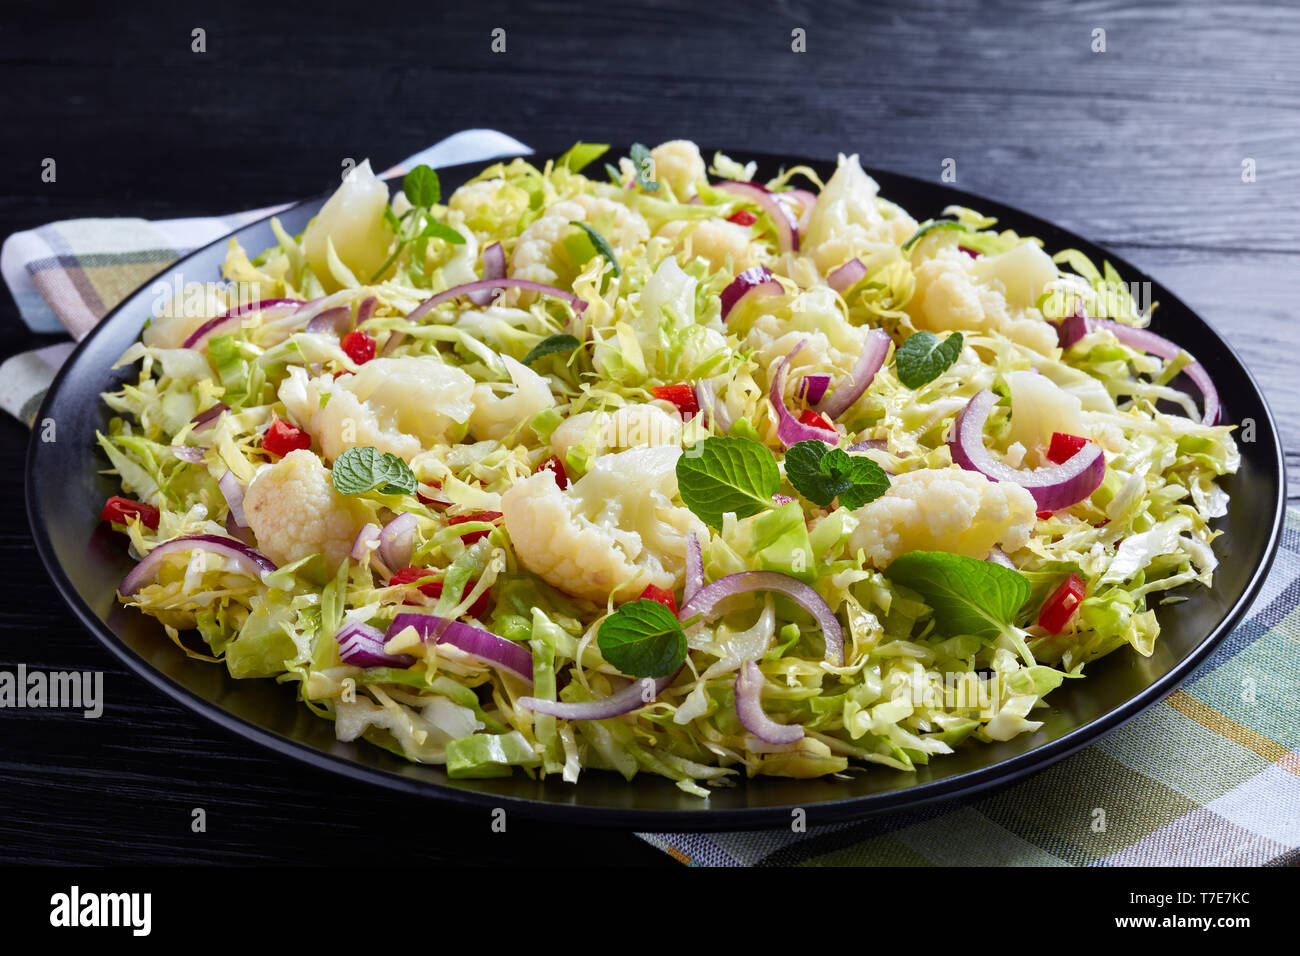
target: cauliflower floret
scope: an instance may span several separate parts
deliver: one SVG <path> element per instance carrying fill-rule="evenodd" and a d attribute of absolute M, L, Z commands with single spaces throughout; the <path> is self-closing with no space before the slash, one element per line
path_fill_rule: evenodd
<path fill-rule="evenodd" d="M 547 381 L 537 373 L 510 357 L 503 354 L 500 358 L 507 370 L 515 387 L 513 393 L 504 398 L 498 398 L 492 386 L 487 384 L 477 384 L 473 392 L 474 411 L 470 419 L 470 431 L 476 439 L 500 440 L 516 429 L 524 436 L 532 434 L 529 424 L 537 412 L 554 406 L 554 399 Z"/>
<path fill-rule="evenodd" d="M 475 382 L 468 374 L 433 357 L 378 358 L 364 364 L 357 373 L 332 382 L 326 379 L 309 380 L 294 368 L 277 393 L 296 420 L 318 441 L 327 459 L 333 461 L 349 447 L 370 445 L 409 461 L 425 447 L 450 440 L 458 440 L 476 407 L 472 399 Z M 321 408 L 321 397 L 328 397 Z"/>
<path fill-rule="evenodd" d="M 529 197 L 525 191 L 499 178 L 470 182 L 456 190 L 448 201 L 449 209 L 463 214 L 465 224 L 476 232 L 497 236 L 513 234 L 511 227 L 528 211 Z"/>
<path fill-rule="evenodd" d="M 367 159 L 352 169 L 306 229 L 303 238 L 303 249 L 312 272 L 328 292 L 341 288 L 328 266 L 328 248 L 331 243 L 338 259 L 362 282 L 366 282 L 384 265 L 393 233 L 383 217 L 389 200 L 388 186 L 374 174 Z"/>
<path fill-rule="evenodd" d="M 637 447 L 654 447 L 680 444 L 683 428 L 680 416 L 674 416 L 656 405 L 646 403 L 628 405 L 611 412 L 587 412 L 570 416 L 553 431 L 551 438 L 552 451 L 563 460 L 573 446 L 588 443 L 592 456 L 601 455 L 611 449 L 623 449 Z"/>
<path fill-rule="evenodd" d="M 689 258 L 701 257 L 709 262 L 711 271 L 717 271 L 727 266 L 729 261 L 731 271 L 737 274 L 753 265 L 753 251 L 752 234 L 750 228 L 716 217 L 704 221 L 692 222 L 674 220 L 667 223 L 657 231 L 656 236 L 674 240 L 674 249 L 685 252 Z"/>
<path fill-rule="evenodd" d="M 792 360 L 792 368 L 810 365 L 834 367 L 847 374 L 854 368 L 864 346 L 867 328 L 852 326 L 840 312 L 834 291 L 826 287 L 819 287 L 800 294 L 792 305 L 790 318 L 786 320 L 774 315 L 762 315 L 756 318 L 747 333 L 745 342 L 762 368 L 770 368 L 785 357 L 801 339 L 807 344 Z"/>
<path fill-rule="evenodd" d="M 974 261 L 957 249 L 946 248 L 914 269 L 916 284 L 914 295 L 907 308 L 917 328 L 937 332 L 952 330 L 975 331 L 996 330 L 1018 343 L 1046 354 L 1057 347 L 1057 330 L 1031 305 L 1013 309 L 997 285 L 981 285 Z M 1017 294 L 1024 296 L 1032 295 L 1036 286 L 1028 285 Z"/>
<path fill-rule="evenodd" d="M 1054 432 L 1086 436 L 1088 432 L 1083 423 L 1081 399 L 1062 389 L 1044 375 L 1032 370 L 1020 370 L 1006 373 L 1004 377 L 1010 390 L 1012 414 L 1008 442 L 1018 442 L 1027 449 L 1040 450 L 1049 446 Z"/>
<path fill-rule="evenodd" d="M 654 165 L 654 179 L 668 185 L 678 200 L 684 202 L 696 193 L 696 184 L 707 180 L 707 170 L 697 145 L 689 140 L 674 140 L 663 143 L 651 150 L 651 155 Z"/>
<path fill-rule="evenodd" d="M 862 170 L 855 153 L 848 157 L 840 156 L 838 168 L 822 191 L 810 216 L 802 246 L 812 257 L 823 274 L 855 256 L 864 257 L 886 245 L 900 245 L 918 228 L 916 222 L 900 208 L 878 200 L 878 184 Z M 882 210 L 890 211 L 888 218 Z"/>
<path fill-rule="evenodd" d="M 575 232 L 574 221 L 586 222 L 597 231 L 616 249 L 632 250 L 649 239 L 649 228 L 640 213 L 620 203 L 600 197 L 579 195 L 551 204 L 543 215 L 524 230 L 515 246 L 511 261 L 510 273 L 512 277 L 555 285 L 563 272 L 570 280 L 582 263 L 568 263 L 563 251 L 563 240 Z M 506 297 L 523 301 L 531 299 L 532 292 L 521 298 L 516 290 L 510 290 Z"/>
<path fill-rule="evenodd" d="M 1026 545 L 1037 514 L 1034 499 L 1026 489 L 1014 483 L 990 481 L 981 474 L 955 467 L 940 469 L 927 469 L 905 473 L 892 479 L 887 493 L 853 512 L 859 523 L 848 540 L 851 554 L 862 548 L 875 568 L 883 568 L 899 556 L 912 550 L 938 550 L 983 559 L 996 544 L 1010 553 Z"/>
<path fill-rule="evenodd" d="M 261 551 L 281 566 L 321 552 L 330 566 L 334 569 L 345 559 L 357 534 L 367 519 L 364 509 L 356 502 L 338 493 L 333 487 L 329 472 L 311 450 L 299 449 L 291 452 L 277 463 L 259 471 L 247 490 L 243 504 L 245 516 Z"/>
<path fill-rule="evenodd" d="M 703 524 L 687 509 L 672 502 L 677 494 L 676 463 L 682 451 L 677 447 L 635 448 L 595 459 L 590 470 L 566 491 L 561 491 L 549 471 L 538 472 L 513 485 L 502 497 L 505 527 L 522 565 L 565 593 L 603 604 L 613 595 L 627 597 L 640 592 L 648 584 L 674 590 L 683 584 L 687 533 L 706 534 Z"/>

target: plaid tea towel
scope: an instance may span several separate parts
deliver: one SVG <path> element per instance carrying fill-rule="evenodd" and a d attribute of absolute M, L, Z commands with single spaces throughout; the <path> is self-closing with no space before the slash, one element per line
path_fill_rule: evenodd
<path fill-rule="evenodd" d="M 1291 510 L 1274 570 L 1246 619 L 1181 688 L 1118 731 L 1050 768 L 995 793 L 799 832 L 788 830 L 686 834 L 638 834 L 679 861 L 691 865 L 1255 865 L 1300 863 L 1300 511 Z M 217 217 L 152 222 L 136 219 L 64 221 L 16 234 L 5 240 L 0 266 L 23 319 L 36 331 L 66 329 L 78 339 L 134 289 L 189 252 L 276 210 L 271 208 Z M 0 365 L 0 408 L 30 422 L 53 376 L 74 346 L 69 341 L 12 357 Z M 422 161 L 434 167 L 530 153 L 529 148 L 493 130 L 470 130 L 449 138 L 387 171 L 396 174 Z"/>

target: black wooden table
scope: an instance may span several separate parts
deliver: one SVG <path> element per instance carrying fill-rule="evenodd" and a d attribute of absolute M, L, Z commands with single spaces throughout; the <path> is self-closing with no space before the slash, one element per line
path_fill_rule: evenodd
<path fill-rule="evenodd" d="M 770 151 L 824 155 L 857 150 L 866 164 L 937 179 L 944 159 L 955 160 L 958 186 L 1025 208 L 1108 245 L 1166 283 L 1240 349 L 1269 395 L 1285 436 L 1296 495 L 1300 421 L 1293 325 L 1300 258 L 1300 13 L 1296 5 L 1064 1 L 1031 4 L 947 2 L 749 4 L 732 8 L 676 0 L 641 5 L 553 3 L 545 14 L 524 5 L 423 3 L 407 11 L 352 4 L 337 14 L 270 3 L 212 13 L 104 11 L 57 18 L 46 4 L 9 4 L 0 17 L 0 236 L 58 218 L 128 215 L 156 218 L 222 213 L 320 193 L 337 180 L 343 159 L 370 156 L 380 169 L 461 128 L 494 126 L 541 150 L 560 150 L 575 140 L 655 143 L 675 136 Z M 0 862 L 543 862 L 668 863 L 633 836 L 511 822 L 505 835 L 491 832 L 489 820 L 378 793 L 275 759 L 203 723 L 122 670 L 65 612 L 32 548 L 21 498 L 26 428 L 0 415 L 0 667 L 103 670 L 108 707 L 98 721 L 50 711 L 0 710 Z M 56 339 L 29 334 L 7 298 L 0 302 L 0 357 Z M 191 832 L 193 809 L 206 810 L 207 832 Z M 57 160 L 57 182 L 40 180 L 46 157 Z M 505 29 L 505 52 L 492 52 L 495 28 Z"/>

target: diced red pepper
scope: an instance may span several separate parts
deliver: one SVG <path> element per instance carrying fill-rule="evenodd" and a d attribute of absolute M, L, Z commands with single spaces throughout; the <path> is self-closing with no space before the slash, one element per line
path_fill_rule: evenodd
<path fill-rule="evenodd" d="M 1066 626 L 1078 609 L 1086 593 L 1086 584 L 1078 574 L 1072 573 L 1046 600 L 1041 608 L 1038 623 L 1052 634 L 1059 634 Z"/>
<path fill-rule="evenodd" d="M 757 220 L 757 216 L 753 213 L 747 210 L 739 210 L 727 218 L 727 220 L 742 226 L 752 226 Z"/>
<path fill-rule="evenodd" d="M 1055 432 L 1052 437 L 1047 456 L 1052 462 L 1062 465 L 1088 444 L 1088 439 L 1084 437 L 1065 433 Z"/>
<path fill-rule="evenodd" d="M 979 258 L 981 254 L 980 252 L 967 246 L 959 245 L 958 248 L 960 251 L 965 253 L 972 258 Z"/>
<path fill-rule="evenodd" d="M 1050 510 L 1045 510 L 1036 512 L 1036 517 L 1041 520 L 1045 520 L 1050 518 L 1053 516 L 1054 512 Z"/>
<path fill-rule="evenodd" d="M 409 566 L 395 573 L 389 580 L 389 586 L 405 585 L 435 573 L 429 569 Z M 472 604 L 466 613 L 480 619 L 489 609 L 491 588 L 489 588 Z M 443 594 L 443 581 L 434 580 L 417 586 L 419 591 L 431 598 L 437 599 Z M 477 584 L 474 579 L 466 584 L 466 593 Z M 408 598 L 404 603 L 417 605 L 417 602 Z"/>
<path fill-rule="evenodd" d="M 355 364 L 364 364 L 374 358 L 376 353 L 376 340 L 364 331 L 354 330 L 343 337 L 340 343 L 342 349 Z"/>
<path fill-rule="evenodd" d="M 448 507 L 453 503 L 445 499 L 424 494 L 420 489 L 423 487 L 428 487 L 434 489 L 441 489 L 442 485 L 442 481 L 436 481 L 417 486 L 416 497 L 422 503 L 426 505 L 440 510 Z"/>
<path fill-rule="evenodd" d="M 294 450 L 311 448 L 311 437 L 307 432 L 282 420 L 275 418 L 263 436 L 262 441 L 262 449 L 278 457 L 283 457 Z"/>
<path fill-rule="evenodd" d="M 638 599 L 653 601 L 662 605 L 672 611 L 675 616 L 678 612 L 678 606 L 673 591 L 653 585 L 647 585 Z"/>
<path fill-rule="evenodd" d="M 699 403 L 694 389 L 689 383 L 679 383 L 671 385 L 655 386 L 651 391 L 655 398 L 668 401 L 676 406 L 683 419 L 689 419 L 699 412 Z"/>
<path fill-rule="evenodd" d="M 806 409 L 801 412 L 798 419 L 800 423 L 813 427 L 819 428 L 830 431 L 835 431 L 834 426 L 826 419 L 821 415 L 811 409 Z"/>
<path fill-rule="evenodd" d="M 559 456 L 552 456 L 540 464 L 537 469 L 538 472 L 545 471 L 550 471 L 554 476 L 556 483 L 560 489 L 564 489 L 568 487 L 570 481 L 565 467 Z"/>
<path fill-rule="evenodd" d="M 448 519 L 448 524 L 453 525 L 471 522 L 496 522 L 503 517 L 502 512 L 486 511 L 465 515 L 453 516 Z M 459 537 L 467 544 L 476 542 L 486 537 L 490 532 L 486 530 L 469 531 Z"/>
<path fill-rule="evenodd" d="M 155 530 L 159 527 L 160 513 L 158 508 L 142 502 L 118 496 L 111 496 L 106 502 L 100 516 L 101 520 L 117 524 L 127 525 L 132 518 L 138 518 L 148 529 Z"/>

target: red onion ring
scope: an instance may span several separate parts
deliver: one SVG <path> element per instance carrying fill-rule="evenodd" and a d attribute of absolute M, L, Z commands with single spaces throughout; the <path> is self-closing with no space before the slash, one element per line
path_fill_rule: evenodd
<path fill-rule="evenodd" d="M 502 277 L 477 280 L 450 288 L 425 300 L 406 316 L 407 321 L 415 322 L 442 303 L 472 292 L 510 287 L 520 288 L 564 300 L 578 313 L 583 312 L 587 306 L 587 302 L 570 292 L 545 284 L 517 278 Z"/>
<path fill-rule="evenodd" d="M 717 396 L 712 384 L 707 379 L 699 381 L 695 388 L 696 399 L 699 407 L 705 414 L 705 423 L 710 424 L 717 433 L 725 435 L 730 429 L 733 423 L 722 400 Z"/>
<path fill-rule="evenodd" d="M 383 347 L 380 352 L 380 357 L 385 357 L 392 353 L 405 338 L 406 334 L 399 330 L 392 330 L 387 338 Z"/>
<path fill-rule="evenodd" d="M 683 602 L 688 602 L 691 598 L 704 584 L 704 575 L 701 546 L 697 536 L 693 531 L 687 534 L 686 545 L 686 564 Z"/>
<path fill-rule="evenodd" d="M 341 335 L 351 327 L 352 321 L 351 309 L 347 306 L 342 305 L 327 309 L 319 313 L 307 322 L 303 331 L 312 333 L 331 332 Z"/>
<path fill-rule="evenodd" d="M 386 524 L 379 535 L 378 554 L 387 567 L 396 569 L 404 567 L 409 564 L 414 544 L 414 534 L 419 520 L 414 514 L 403 511 Z"/>
<path fill-rule="evenodd" d="M 506 259 L 503 247 L 500 242 L 495 242 L 484 249 L 481 256 L 483 264 L 482 279 L 498 279 L 506 276 Z M 505 290 L 500 287 L 466 293 L 471 301 L 477 306 L 489 306 L 498 294 Z"/>
<path fill-rule="evenodd" d="M 387 654 L 383 649 L 385 642 L 383 632 L 358 620 L 346 624 L 334 635 L 339 647 L 340 658 L 344 664 L 365 668 L 372 667 L 384 667 L 407 668 L 416 662 L 416 657 L 405 654 L 397 655 Z"/>
<path fill-rule="evenodd" d="M 230 536 L 251 547 L 256 547 L 255 537 L 249 527 L 241 527 L 235 523 L 233 514 L 228 512 L 224 524 L 226 531 Z"/>
<path fill-rule="evenodd" d="M 818 200 L 818 196 L 810 191 L 802 189 L 791 189 L 783 193 L 778 194 L 779 197 L 794 199 L 800 204 L 800 213 L 798 218 L 797 227 L 801 237 L 806 230 L 814 208 Z"/>
<path fill-rule="evenodd" d="M 737 195 L 755 204 L 771 218 L 776 228 L 780 251 L 798 251 L 800 247 L 799 243 L 798 224 L 790 209 L 773 194 L 764 188 L 752 183 L 733 181 L 724 181 L 715 185 L 717 189 Z"/>
<path fill-rule="evenodd" d="M 804 728 L 798 724 L 788 725 L 775 722 L 762 710 L 761 692 L 765 677 L 753 659 L 746 659 L 739 668 L 734 685 L 735 706 L 741 724 L 754 736 L 770 744 L 778 745 L 794 743 L 805 736 Z"/>
<path fill-rule="evenodd" d="M 1101 329 L 1109 331 L 1124 345 L 1171 361 L 1186 351 L 1173 342 L 1145 329 L 1140 329 L 1109 319 L 1087 317 L 1077 314 L 1064 318 L 1058 327 L 1058 340 L 1061 348 L 1068 348 L 1090 331 Z M 1201 392 L 1203 400 L 1202 424 L 1210 426 L 1217 424 L 1221 413 L 1221 401 L 1210 376 L 1202 364 L 1194 360 L 1181 370 Z"/>
<path fill-rule="evenodd" d="M 355 325 L 358 327 L 372 318 L 378 302 L 377 297 L 373 296 L 367 296 L 358 307 Z"/>
<path fill-rule="evenodd" d="M 817 411 L 830 419 L 835 420 L 852 406 L 867 389 L 888 356 L 892 341 L 889 335 L 881 329 L 873 329 L 868 332 L 863 349 L 850 377 L 841 381 L 826 399 L 816 407 Z"/>
<path fill-rule="evenodd" d="M 361 529 L 354 540 L 350 553 L 351 558 L 358 561 L 362 560 L 366 554 L 371 552 L 378 546 L 381 532 L 380 525 L 368 522 Z"/>
<path fill-rule="evenodd" d="M 828 274 L 827 282 L 830 287 L 842 295 L 851 289 L 867 275 L 867 267 L 856 257 L 851 259 Z"/>
<path fill-rule="evenodd" d="M 1014 564 L 1004 551 L 999 546 L 993 546 L 985 560 L 1002 565 L 1013 570 L 1017 570 Z"/>
<path fill-rule="evenodd" d="M 184 445 L 171 445 L 170 450 L 175 457 L 183 461 L 194 464 L 201 463 L 206 453 L 206 449 L 200 446 Z"/>
<path fill-rule="evenodd" d="M 234 308 L 204 323 L 188 336 L 182 344 L 182 348 L 199 348 L 220 327 L 245 315 L 260 312 L 276 312 L 274 316 L 294 314 L 304 303 L 300 300 L 278 298 L 264 300 Z"/>
<path fill-rule="evenodd" d="M 840 437 L 839 431 L 824 429 L 802 423 L 789 412 L 783 397 L 786 369 L 790 361 L 807 343 L 802 340 L 781 360 L 773 377 L 769 390 L 769 399 L 778 417 L 778 437 L 787 448 L 801 441 L 808 440 L 817 440 L 833 445 L 838 444 Z"/>
<path fill-rule="evenodd" d="M 155 547 L 123 580 L 118 590 L 124 597 L 132 594 L 148 580 L 156 576 L 158 567 L 166 555 L 181 551 L 204 550 L 221 555 L 236 562 L 243 573 L 260 580 L 262 574 L 277 571 L 277 566 L 261 552 L 237 540 L 209 534 L 201 534 L 172 539 Z"/>
<path fill-rule="evenodd" d="M 698 615 L 704 620 L 710 619 L 719 603 L 735 595 L 757 591 L 768 591 L 781 594 L 792 600 L 813 616 L 822 628 L 826 646 L 826 659 L 838 665 L 844 665 L 843 631 L 831 608 L 812 587 L 785 574 L 769 571 L 747 571 L 728 575 L 704 586 L 682 605 L 678 618 L 684 621 Z"/>
<path fill-rule="evenodd" d="M 831 376 L 826 373 L 816 373 L 803 376 L 797 388 L 796 395 L 811 405 L 815 405 L 821 401 L 825 394 L 830 382 Z"/>
<path fill-rule="evenodd" d="M 994 481 L 1006 481 L 1021 485 L 1034 497 L 1038 511 L 1054 511 L 1069 507 L 1091 495 L 1104 479 L 1106 468 L 1104 453 L 1098 445 L 1090 441 L 1061 465 L 1033 470 L 1016 470 L 993 457 L 984 444 L 983 433 L 988 416 L 997 402 L 996 396 L 987 388 L 975 395 L 957 417 L 949 444 L 954 462 L 964 469 L 975 471 Z"/>
<path fill-rule="evenodd" d="M 548 700 L 529 696 L 518 698 L 517 706 L 532 711 L 570 720 L 598 720 L 621 716 L 638 709 L 653 701 L 663 690 L 671 684 L 681 670 L 679 667 L 673 674 L 658 679 L 644 678 L 634 680 L 625 687 L 607 697 L 597 700 L 571 703 Z"/>
<path fill-rule="evenodd" d="M 249 527 L 243 509 L 243 503 L 245 491 L 234 474 L 228 469 L 218 481 L 218 486 L 228 506 L 230 515 L 238 527 Z"/>
<path fill-rule="evenodd" d="M 197 431 L 209 425 L 224 412 L 229 411 L 229 406 L 222 402 L 218 402 L 192 418 L 190 423 L 194 426 L 193 431 Z"/>
<path fill-rule="evenodd" d="M 854 453 L 866 451 L 888 451 L 888 442 L 884 439 L 874 439 L 862 441 L 848 447 L 847 452 Z"/>
<path fill-rule="evenodd" d="M 408 626 L 414 627 L 426 644 L 431 639 L 436 643 L 447 643 L 476 658 L 510 673 L 531 684 L 532 680 L 532 657 L 528 650 L 513 642 L 492 633 L 458 621 L 434 615 L 411 612 L 397 614 L 386 633 L 385 640 L 390 640 Z"/>
<path fill-rule="evenodd" d="M 721 319 L 725 321 L 730 312 L 745 299 L 766 296 L 784 295 L 785 290 L 773 277 L 767 266 L 757 265 L 743 271 L 720 293 Z"/>

